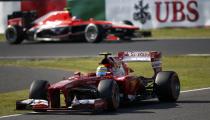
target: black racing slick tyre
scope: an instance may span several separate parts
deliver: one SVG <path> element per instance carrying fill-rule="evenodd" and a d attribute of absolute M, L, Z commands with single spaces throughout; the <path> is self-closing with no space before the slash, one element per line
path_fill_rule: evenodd
<path fill-rule="evenodd" d="M 8 43 L 11 44 L 20 44 L 24 39 L 24 35 L 23 28 L 19 26 L 15 26 L 9 25 L 5 32 L 5 37 Z"/>
<path fill-rule="evenodd" d="M 49 82 L 45 80 L 37 80 L 33 81 L 30 87 L 29 94 L 29 99 L 37 99 L 48 100 L 47 95 L 47 87 L 49 86 Z M 33 111 L 37 112 L 46 112 L 46 110 L 44 109 L 37 109 Z"/>
<path fill-rule="evenodd" d="M 38 99 L 47 100 L 47 87 L 49 86 L 49 82 L 45 80 L 36 80 L 34 81 L 33 81 L 30 87 L 29 94 L 29 99 Z"/>
<path fill-rule="evenodd" d="M 176 102 L 179 96 L 180 92 L 180 83 L 179 78 L 176 72 L 170 71 L 162 71 L 164 72 L 159 72 L 156 77 L 155 82 L 155 90 L 158 98 L 160 102 Z"/>
<path fill-rule="evenodd" d="M 92 23 L 91 23 L 86 26 L 84 35 L 86 42 L 91 43 L 98 43 L 102 41 L 103 39 L 103 35 L 104 37 L 103 32 L 103 28 Z"/>
<path fill-rule="evenodd" d="M 111 111 L 116 110 L 118 109 L 120 102 L 120 97 L 118 83 L 117 85 L 116 81 L 112 80 L 104 80 L 100 81 L 98 86 L 98 90 L 102 98 L 106 100 L 108 105 L 107 108 L 107 110 Z"/>

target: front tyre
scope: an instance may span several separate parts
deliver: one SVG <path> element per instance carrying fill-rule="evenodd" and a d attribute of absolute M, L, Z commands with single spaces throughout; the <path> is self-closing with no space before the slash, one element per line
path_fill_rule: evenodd
<path fill-rule="evenodd" d="M 38 99 L 47 100 L 48 102 L 47 93 L 47 87 L 49 86 L 49 82 L 45 80 L 35 80 L 37 81 L 33 81 L 30 87 L 29 94 L 29 99 Z M 33 111 L 40 112 L 44 112 L 47 110 L 41 109 L 37 109 Z"/>
<path fill-rule="evenodd" d="M 85 40 L 89 43 L 97 43 L 102 41 L 103 39 L 103 32 L 102 27 L 96 25 L 92 23 L 90 23 L 90 24 L 86 26 L 84 36 L 85 36 Z"/>
<path fill-rule="evenodd" d="M 120 102 L 119 88 L 117 83 L 115 82 L 117 81 L 111 80 L 104 80 L 100 81 L 100 82 L 98 86 L 98 90 L 102 98 L 106 100 L 108 105 L 107 107 L 108 107 L 107 109 L 111 111 L 116 110 L 118 109 Z"/>
<path fill-rule="evenodd" d="M 156 77 L 155 82 L 155 89 L 157 96 L 159 100 L 159 101 L 164 102 L 176 102 L 179 96 L 180 92 L 180 83 L 179 78 L 176 72 L 170 71 L 162 71 L 164 72 L 159 72 Z"/>
<path fill-rule="evenodd" d="M 24 33 L 22 27 L 18 26 L 15 26 L 9 25 L 5 32 L 5 36 L 8 43 L 11 44 L 20 44 L 24 39 Z"/>
<path fill-rule="evenodd" d="M 29 99 L 38 99 L 47 100 L 47 87 L 49 86 L 49 82 L 45 80 L 36 80 L 34 81 L 33 81 L 30 87 L 29 94 Z"/>

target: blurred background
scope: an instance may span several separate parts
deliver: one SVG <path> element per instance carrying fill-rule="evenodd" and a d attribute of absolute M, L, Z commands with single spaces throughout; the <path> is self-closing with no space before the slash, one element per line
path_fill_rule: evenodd
<path fill-rule="evenodd" d="M 183 27 L 181 28 L 190 27 L 208 27 L 210 24 L 210 13 L 209 15 L 210 7 L 210 0 L 193 0 L 195 1 L 187 0 L 178 1 L 170 0 L 129 0 L 131 1 L 123 0 L 64 0 L 5 0 L 0 2 L 0 33 L 3 33 L 6 28 L 7 16 L 8 15 L 15 11 L 35 11 L 38 17 L 42 16 L 47 13 L 51 11 L 59 10 L 63 10 L 67 8 L 71 11 L 73 15 L 86 20 L 90 18 L 94 18 L 100 20 L 119 21 L 128 20 L 135 24 L 134 25 L 138 26 L 142 29 L 170 28 Z"/>

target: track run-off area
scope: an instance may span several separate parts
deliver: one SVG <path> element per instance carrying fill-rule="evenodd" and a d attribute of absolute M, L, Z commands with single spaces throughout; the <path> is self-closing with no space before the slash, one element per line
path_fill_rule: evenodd
<path fill-rule="evenodd" d="M 80 43 L 64 42 L 66 43 L 61 42 L 57 43 L 53 42 L 49 43 L 35 43 L 29 42 L 18 45 L 10 45 L 5 42 L 0 42 L 0 59 L 10 59 L 31 58 L 61 58 L 61 57 L 65 58 L 79 56 L 95 56 L 99 54 L 97 53 L 104 52 L 111 52 L 115 54 L 116 52 L 121 51 L 160 51 L 165 55 L 176 55 L 197 54 L 210 54 L 210 40 L 208 39 L 203 39 L 175 40 L 177 39 L 169 40 L 155 40 L 149 39 L 151 40 L 137 40 L 129 42 L 121 41 L 108 41 L 100 43 L 93 44 L 85 43 Z"/>
<path fill-rule="evenodd" d="M 129 42 L 104 42 L 95 44 L 81 43 L 62 42 L 56 43 L 52 42 L 38 43 L 33 43 L 29 42 L 18 45 L 9 45 L 5 42 L 0 42 L 0 59 L 38 59 L 65 58 L 83 56 L 94 56 L 98 55 L 98 53 L 107 51 L 115 53 L 119 51 L 148 51 L 160 51 L 165 55 L 169 56 L 190 55 L 210 55 L 210 40 L 206 39 L 178 40 L 175 39 L 171 40 L 151 40 L 141 40 Z M 35 113 L 20 114 L 0 117 L 1 120 L 26 120 L 31 119 L 38 120 L 43 119 L 48 120 L 64 120 L 68 119 L 91 120 L 126 120 L 131 119 L 135 120 L 139 119 L 146 120 L 196 120 L 206 120 L 210 119 L 210 87 L 205 89 L 186 91 L 182 92 L 179 99 L 177 103 L 159 103 L 157 99 L 148 100 L 126 106 L 122 106 L 118 111 L 114 112 L 100 112 L 97 114 L 92 114 L 88 112 L 81 113 L 69 112 L 62 112 L 64 111 L 57 112 Z M 54 82 L 62 76 L 73 74 L 67 71 L 43 69 L 31 68 L 7 67 L 0 67 L 1 72 L 0 74 L 5 80 L 3 83 L 1 80 L 1 85 L 9 84 L 14 83 L 14 80 L 19 79 L 32 79 L 39 79 L 38 76 L 42 76 L 42 78 L 48 79 L 55 78 L 51 80 Z M 26 82 L 22 81 L 20 85 L 15 83 L 13 87 L 4 88 L 0 89 L 0 92 L 4 92 L 22 89 L 29 85 L 31 81 Z M 36 75 L 32 74 L 36 72 Z M 25 77 L 24 74 L 28 74 Z"/>
<path fill-rule="evenodd" d="M 96 114 L 93 114 L 89 112 L 74 112 L 66 111 L 39 113 L 33 112 L 25 114 L 18 114 L 0 117 L 1 120 L 26 120 L 30 119 L 37 120 L 43 119 L 48 120 L 63 120 L 70 119 L 75 120 L 73 119 L 86 120 L 108 120 L 106 119 L 113 120 L 126 120 L 131 119 L 135 120 L 139 119 L 148 120 L 196 120 L 200 119 L 201 120 L 206 120 L 210 119 L 209 113 L 210 111 L 210 88 L 203 88 L 205 89 L 200 89 L 187 91 L 183 91 L 180 95 L 180 97 L 177 103 L 159 103 L 156 99 L 144 101 L 119 108 L 118 111 L 114 112 L 100 112 Z"/>

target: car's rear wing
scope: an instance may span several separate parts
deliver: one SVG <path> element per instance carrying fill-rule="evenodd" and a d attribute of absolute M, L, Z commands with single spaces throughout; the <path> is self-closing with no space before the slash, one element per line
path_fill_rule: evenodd
<path fill-rule="evenodd" d="M 152 68 L 154 69 L 155 73 L 162 71 L 161 53 L 162 52 L 154 51 L 124 51 L 122 52 L 118 52 L 118 58 L 125 62 L 151 62 Z"/>

